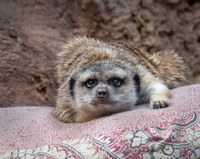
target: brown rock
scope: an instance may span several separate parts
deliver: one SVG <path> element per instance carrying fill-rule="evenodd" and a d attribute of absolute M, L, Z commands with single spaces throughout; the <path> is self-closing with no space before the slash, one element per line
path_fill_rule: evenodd
<path fill-rule="evenodd" d="M 186 62 L 190 67 L 193 75 L 199 83 L 200 69 L 200 4 L 198 0 L 189 0 L 185 1 L 175 0 L 168 0 L 164 2 L 156 0 L 133 0 L 128 0 L 124 1 L 118 0 L 89 0 L 81 1 L 75 0 L 71 1 L 61 0 L 14 0 L 16 1 L 1 0 L 0 3 L 0 88 L 0 106 L 31 105 L 54 105 L 54 99 L 56 92 L 56 86 L 54 74 L 54 64 L 57 52 L 62 44 L 69 38 L 78 34 L 101 38 L 106 40 L 113 39 L 119 39 L 134 43 L 138 46 L 143 48 L 151 52 L 157 51 L 161 49 L 174 49 L 183 56 Z"/>

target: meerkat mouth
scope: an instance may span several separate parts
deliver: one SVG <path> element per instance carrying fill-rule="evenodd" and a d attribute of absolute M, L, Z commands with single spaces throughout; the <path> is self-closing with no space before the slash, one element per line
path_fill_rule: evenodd
<path fill-rule="evenodd" d="M 109 99 L 97 99 L 99 100 L 94 100 L 91 102 L 91 106 L 92 105 L 96 107 L 98 107 L 99 104 L 104 105 L 113 105 L 117 103 L 116 101 L 113 101 Z"/>

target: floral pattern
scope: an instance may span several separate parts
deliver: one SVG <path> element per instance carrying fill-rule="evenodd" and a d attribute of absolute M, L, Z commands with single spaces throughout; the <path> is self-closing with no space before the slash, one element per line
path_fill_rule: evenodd
<path fill-rule="evenodd" d="M 199 147 L 200 145 L 200 130 L 198 131 L 193 130 L 189 129 L 187 132 L 187 135 L 186 135 L 188 142 L 190 142 L 193 147 Z"/>
<path fill-rule="evenodd" d="M 39 113 L 36 119 L 34 115 L 37 109 L 35 108 L 31 108 L 24 110 L 26 108 L 15 108 L 15 114 L 19 110 L 19 116 L 6 116 L 4 123 L 0 121 L 1 130 L 0 131 L 0 158 L 5 159 L 22 159 L 26 158 L 31 159 L 39 159 L 43 158 L 58 159 L 113 159 L 130 159 L 134 158 L 141 159 L 178 159 L 182 158 L 187 159 L 200 159 L 200 85 L 193 88 L 187 87 L 188 90 L 193 90 L 190 97 L 192 98 L 187 105 L 176 105 L 175 103 L 173 108 L 169 109 L 153 111 L 146 109 L 141 109 L 117 114 L 82 124 L 68 124 L 62 123 L 53 118 L 44 107 Z M 8 109 L 3 109 L 0 113 L 0 117 L 2 120 L 4 116 L 8 111 Z M 177 101 L 182 95 L 177 96 L 175 92 L 174 97 Z M 3 132 L 10 130 L 10 135 Z M 14 122 L 15 120 L 18 122 L 7 124 L 11 121 Z M 17 123 L 25 123 L 23 124 L 17 125 Z M 15 130 L 7 129 L 11 127 Z M 199 93 L 194 93 L 195 91 Z"/>
<path fill-rule="evenodd" d="M 125 141 L 126 139 L 131 141 L 130 147 L 133 148 L 137 148 L 141 146 L 142 145 L 146 144 L 150 138 L 142 131 L 138 131 L 135 133 L 130 132 L 126 132 L 125 131 L 124 136 Z"/>
<path fill-rule="evenodd" d="M 120 159 L 123 158 L 131 158 L 133 157 L 149 159 L 157 158 L 162 159 L 171 159 L 190 158 L 192 159 L 200 157 L 200 137 L 198 129 L 199 129 L 200 118 L 200 112 L 191 112 L 186 115 L 189 117 L 193 116 L 195 120 L 189 121 L 185 117 L 185 122 L 182 120 L 182 124 L 172 123 L 164 129 L 155 128 L 155 127 L 146 129 L 142 128 L 138 128 L 137 130 L 125 129 L 119 132 L 113 132 L 107 135 L 102 134 L 98 136 L 94 136 L 91 138 L 85 138 L 69 140 L 64 140 L 55 144 L 47 145 L 34 149 L 17 150 L 8 152 L 2 155 L 1 158 L 35 158 L 61 158 L 59 159 L 66 158 L 73 159 L 78 158 L 85 159 L 93 159 L 116 158 Z M 188 125 L 192 125 L 189 128 Z"/>
<path fill-rule="evenodd" d="M 176 148 L 170 145 L 161 145 L 157 144 L 159 145 L 154 145 L 150 148 L 151 150 L 150 152 L 143 155 L 144 158 L 147 159 L 151 159 L 153 156 L 153 158 L 166 159 L 180 159 L 182 155 L 181 154 L 181 150 L 178 148 Z"/>

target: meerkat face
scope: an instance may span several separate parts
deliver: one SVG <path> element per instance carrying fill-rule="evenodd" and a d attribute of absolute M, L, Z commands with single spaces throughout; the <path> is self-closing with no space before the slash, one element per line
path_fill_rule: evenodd
<path fill-rule="evenodd" d="M 97 63 L 86 68 L 85 68 L 73 77 L 70 81 L 70 88 L 71 94 L 75 100 L 77 109 L 80 110 L 98 113 L 109 113 L 127 110 L 136 103 L 137 99 L 138 86 L 139 82 L 139 77 L 125 67 L 120 66 L 115 63 L 109 63 L 103 62 L 101 63 Z"/>

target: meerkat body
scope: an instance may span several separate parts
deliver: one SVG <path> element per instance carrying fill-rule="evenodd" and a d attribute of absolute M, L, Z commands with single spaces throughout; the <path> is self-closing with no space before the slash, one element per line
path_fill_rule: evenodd
<path fill-rule="evenodd" d="M 56 108 L 54 114 L 61 120 L 65 122 L 84 122 L 106 115 L 122 111 L 129 110 L 133 105 L 148 102 L 150 102 L 150 107 L 154 109 L 164 108 L 168 106 L 170 102 L 170 89 L 188 84 L 188 80 L 187 69 L 182 59 L 174 51 L 164 51 L 153 54 L 150 54 L 126 43 L 117 41 L 108 43 L 91 38 L 81 37 L 77 37 L 70 41 L 64 46 L 62 51 L 58 55 L 57 71 L 58 87 L 58 91 L 56 104 Z"/>

